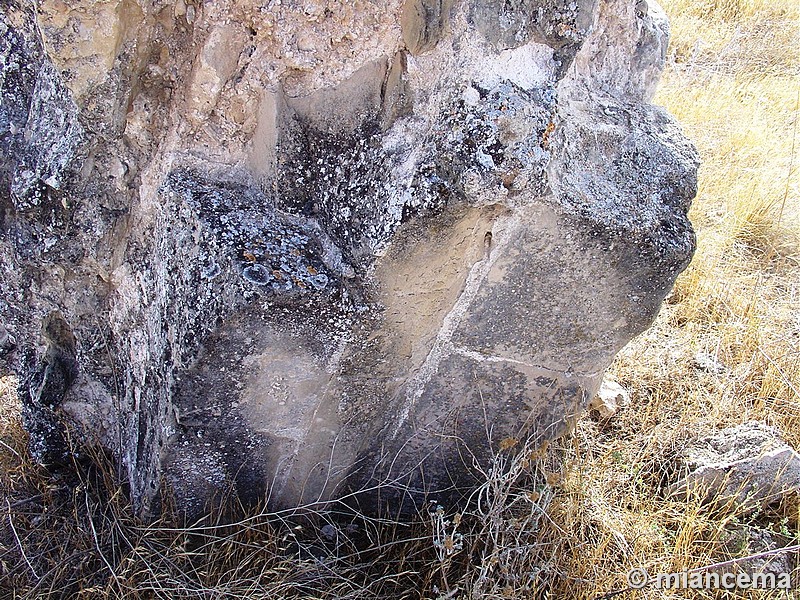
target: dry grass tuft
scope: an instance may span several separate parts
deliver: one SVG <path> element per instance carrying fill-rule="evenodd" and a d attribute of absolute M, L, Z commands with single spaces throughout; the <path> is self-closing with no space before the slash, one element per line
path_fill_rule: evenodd
<path fill-rule="evenodd" d="M 794 0 L 704 0 L 697 2 L 690 0 L 674 0 L 663 3 L 671 19 L 672 42 L 670 51 L 672 60 L 691 71 L 700 70 L 757 78 L 765 75 L 786 76 L 797 75 L 800 70 L 800 46 L 797 42 L 800 31 L 800 9 Z"/>
<path fill-rule="evenodd" d="M 363 519 L 352 513 L 305 513 L 298 515 L 269 513 L 256 506 L 233 517 L 216 513 L 190 526 L 182 525 L 168 506 L 158 521 L 146 523 L 134 518 L 124 493 L 113 474 L 112 462 L 102 455 L 89 453 L 75 474 L 49 474 L 28 459 L 25 439 L 9 378 L 2 381 L 0 460 L 5 468 L 0 476 L 4 523 L 0 530 L 0 592 L 15 598 L 123 598 L 127 600 L 156 598 L 261 599 L 286 598 L 366 599 L 371 598 L 450 598 L 461 597 L 502 598 L 539 585 L 541 567 L 532 571 L 530 557 L 539 546 L 536 536 L 551 492 L 543 477 L 545 461 L 542 453 L 513 444 L 498 453 L 495 462 L 463 512 L 456 514 L 435 505 L 410 523 Z"/>

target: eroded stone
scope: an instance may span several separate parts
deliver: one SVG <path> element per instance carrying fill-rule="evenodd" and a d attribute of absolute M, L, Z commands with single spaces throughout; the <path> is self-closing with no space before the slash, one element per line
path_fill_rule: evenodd
<path fill-rule="evenodd" d="M 680 497 L 696 496 L 709 503 L 733 506 L 743 512 L 753 512 L 800 490 L 800 455 L 780 438 L 775 429 L 757 421 L 751 421 L 741 425 L 725 429 L 711 435 L 693 441 L 683 452 L 680 458 L 682 477 L 670 487 L 670 493 Z"/>
<path fill-rule="evenodd" d="M 132 496 L 143 512 L 165 485 L 190 515 L 229 495 L 287 509 L 345 498 L 368 512 L 414 510 L 424 500 L 453 503 L 472 490 L 505 438 L 544 442 L 564 432 L 594 395 L 616 351 L 648 325 L 695 247 L 686 213 L 696 186 L 696 155 L 667 114 L 647 104 L 663 63 L 667 31 L 661 12 L 623 2 L 431 2 L 424 0 L 254 5 L 228 0 L 144 5 L 128 2 L 66 8 L 51 1 L 38 17 L 14 4 L 4 10 L 5 54 L 18 64 L 3 75 L 3 214 L 0 265 L 5 290 L 0 316 L 11 345 L 0 357 L 4 369 L 21 373 L 29 427 L 43 459 L 65 453 L 59 429 L 66 418 L 113 452 L 128 474 Z M 112 19 L 93 47 L 65 27 Z M 58 323 L 63 335 L 41 337 L 41 323 Z M 77 80 L 65 83 L 52 64 L 65 65 Z M 29 170 L 29 195 L 14 183 Z M 41 40 L 34 17 L 47 25 Z"/>

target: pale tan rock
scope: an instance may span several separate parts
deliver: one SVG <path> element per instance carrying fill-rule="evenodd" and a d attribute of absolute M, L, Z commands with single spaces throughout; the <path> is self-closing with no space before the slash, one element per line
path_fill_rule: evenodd
<path fill-rule="evenodd" d="M 187 10 L 187 6 L 184 0 L 176 0 L 174 4 L 174 15 L 177 17 L 182 17 L 186 15 Z"/>
<path fill-rule="evenodd" d="M 630 404 L 630 396 L 627 390 L 613 380 L 604 379 L 597 393 L 590 402 L 589 407 L 592 410 L 596 410 L 602 418 L 609 418 L 615 415 L 620 408 Z"/>
<path fill-rule="evenodd" d="M 82 0 L 67 3 L 61 0 L 44 0 L 38 4 L 38 16 L 41 29 L 49 54 L 58 68 L 69 73 L 67 84 L 80 102 L 92 87 L 106 80 L 114 65 L 123 44 L 132 37 L 144 14 L 135 0 Z"/>
<path fill-rule="evenodd" d="M 302 52 L 314 52 L 318 45 L 314 38 L 309 35 L 301 35 L 297 41 L 297 48 Z"/>
<path fill-rule="evenodd" d="M 216 26 L 209 34 L 195 64 L 187 94 L 187 119 L 195 126 L 201 125 L 216 106 L 222 89 L 237 69 L 240 55 L 244 48 L 247 38 L 244 28 L 237 24 Z"/>

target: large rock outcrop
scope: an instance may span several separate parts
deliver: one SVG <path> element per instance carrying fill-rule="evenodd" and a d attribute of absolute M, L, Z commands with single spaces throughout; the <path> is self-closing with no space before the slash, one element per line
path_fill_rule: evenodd
<path fill-rule="evenodd" d="M 247 500 L 267 497 L 273 507 L 291 507 L 346 496 L 372 511 L 384 503 L 410 508 L 426 496 L 448 503 L 472 488 L 502 439 L 546 440 L 561 434 L 597 391 L 605 369 L 621 347 L 650 324 L 662 300 L 694 251 L 694 236 L 686 214 L 695 190 L 697 156 L 668 115 L 649 103 L 665 58 L 667 20 L 655 4 L 640 0 L 426 0 L 147 2 L 137 0 L 5 2 L 0 3 L 0 151 L 1 369 L 18 373 L 33 453 L 46 464 L 64 461 L 66 427 L 112 450 L 123 469 L 138 507 L 147 512 L 161 485 L 170 488 L 189 512 L 231 489 Z"/>

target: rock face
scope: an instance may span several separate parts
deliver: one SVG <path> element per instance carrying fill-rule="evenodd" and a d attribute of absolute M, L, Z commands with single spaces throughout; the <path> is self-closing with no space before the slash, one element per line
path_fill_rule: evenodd
<path fill-rule="evenodd" d="M 647 326 L 695 247 L 686 213 L 695 192 L 697 156 L 667 114 L 649 103 L 665 57 L 668 23 L 656 4 L 630 0 L 425 0 L 150 2 L 135 0 L 6 2 L 0 3 L 0 151 L 2 370 L 18 372 L 33 453 L 46 464 L 64 461 L 66 427 L 112 450 L 128 479 L 133 499 L 144 512 L 165 485 L 190 512 L 232 489 L 247 501 L 267 497 L 273 507 L 291 507 L 345 496 L 371 512 L 387 503 L 404 511 L 428 496 L 449 503 L 472 488 L 503 438 L 546 440 L 562 434 L 595 393 L 615 352 Z"/>

